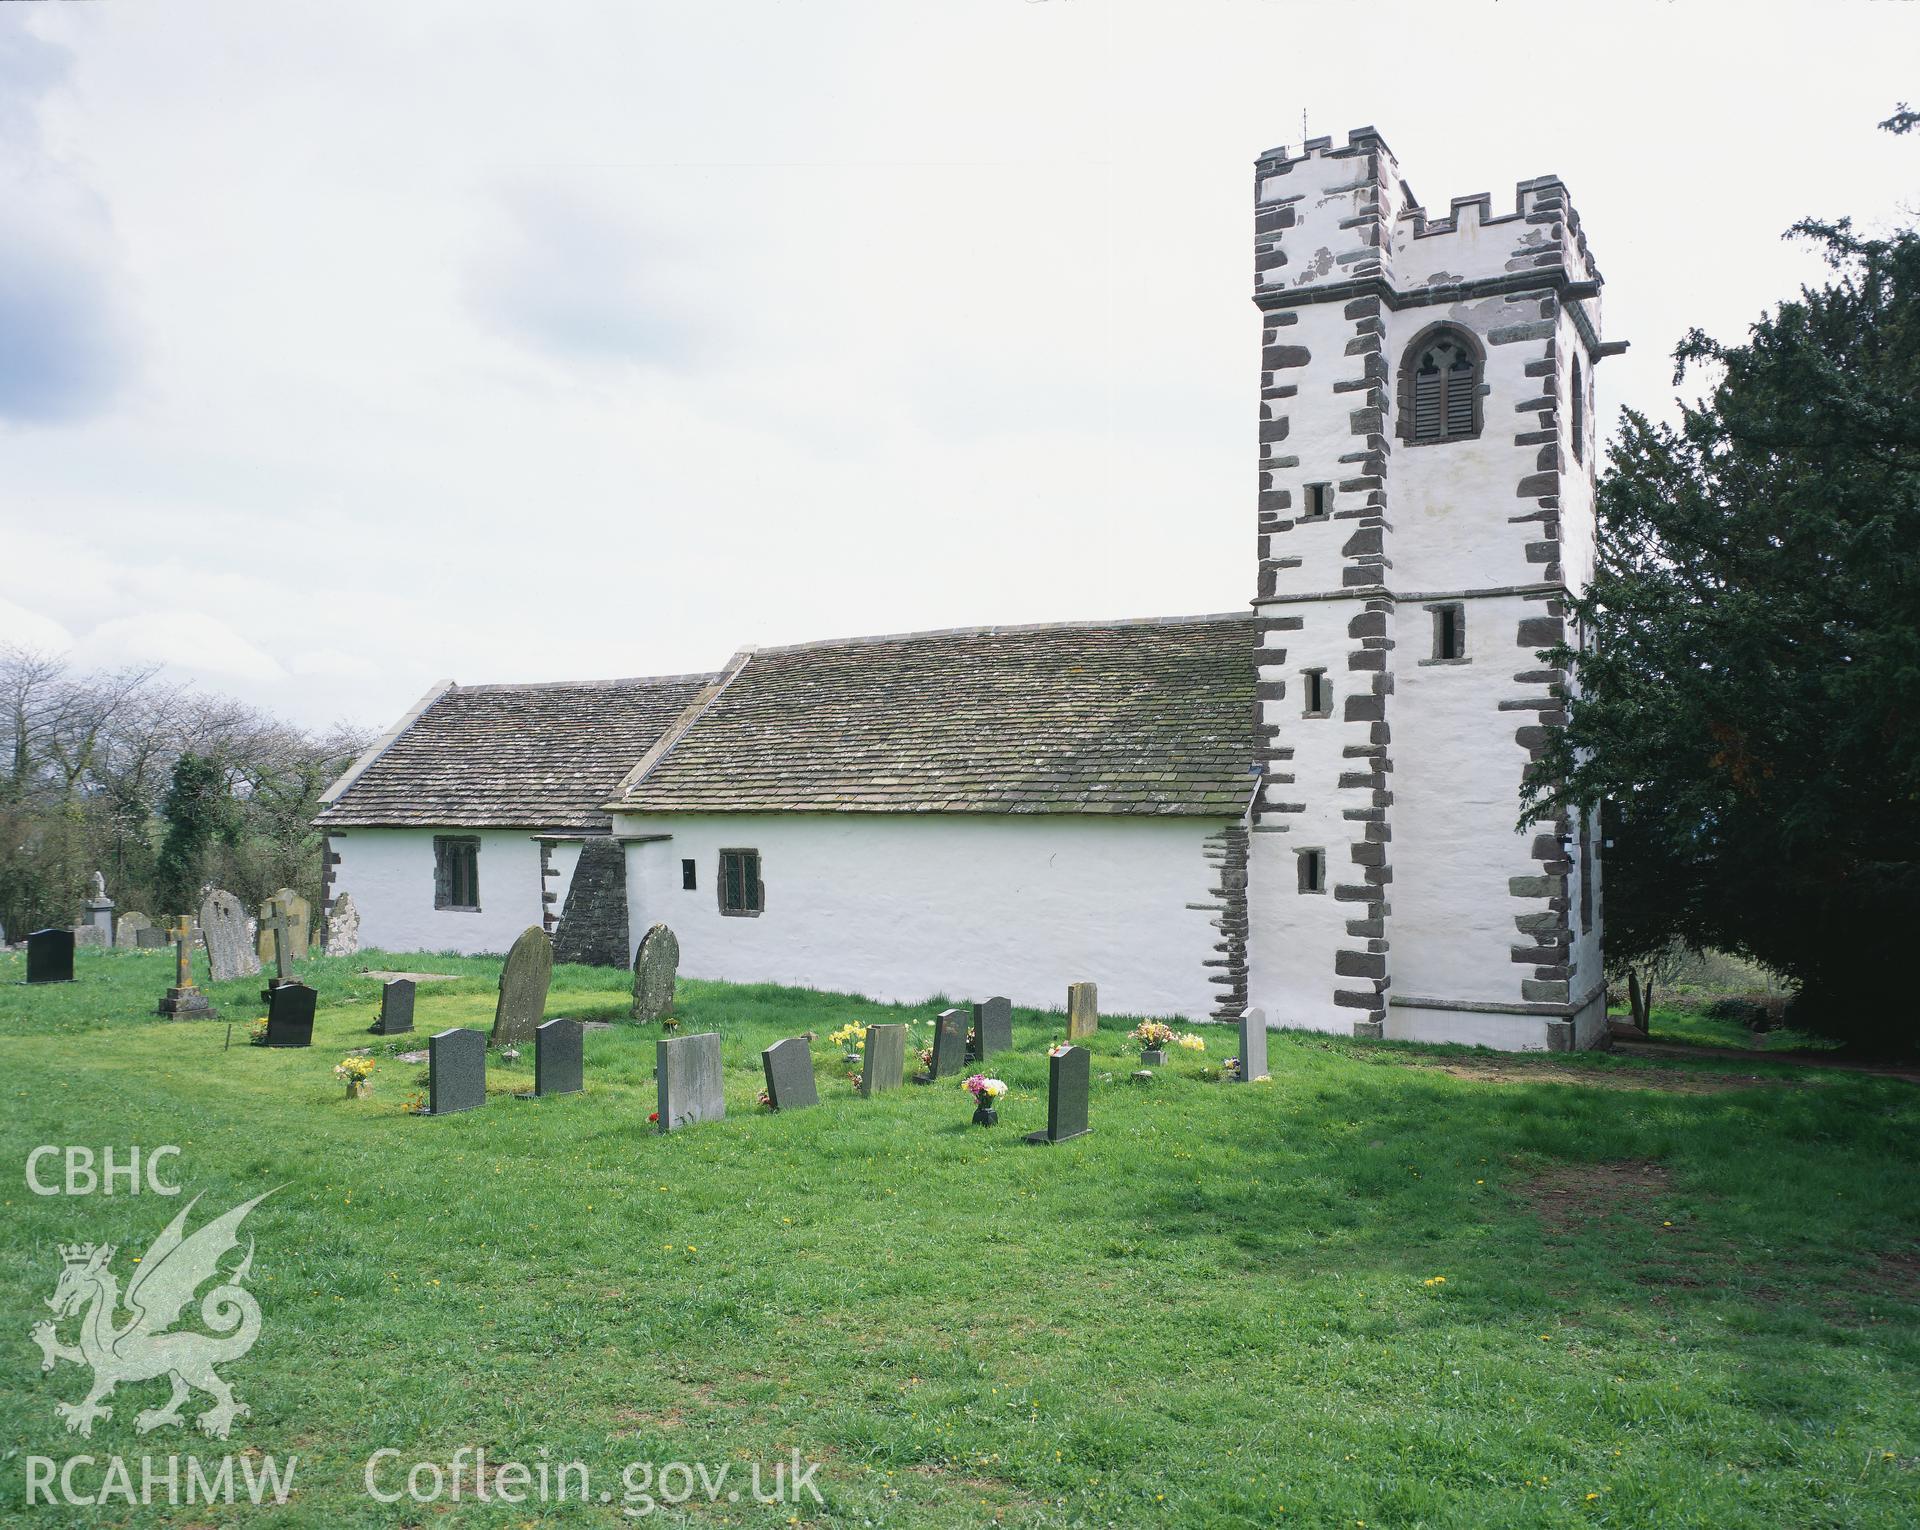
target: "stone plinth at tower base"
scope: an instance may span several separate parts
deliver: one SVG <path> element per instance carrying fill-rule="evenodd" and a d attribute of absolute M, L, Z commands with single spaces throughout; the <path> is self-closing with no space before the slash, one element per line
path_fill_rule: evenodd
<path fill-rule="evenodd" d="M 1461 1043 L 1515 1051 L 1575 1051 L 1605 1045 L 1607 1032 L 1605 992 L 1602 986 L 1576 1004 L 1503 1005 L 1473 1001 L 1451 1001 L 1396 995 L 1391 999 L 1385 1022 L 1370 1034 L 1394 1040 Z M 1361 1024 L 1354 1025 L 1355 1036 L 1363 1035 Z"/>

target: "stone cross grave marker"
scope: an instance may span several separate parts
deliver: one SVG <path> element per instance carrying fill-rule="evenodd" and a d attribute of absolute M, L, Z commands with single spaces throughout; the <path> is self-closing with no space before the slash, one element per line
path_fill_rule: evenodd
<path fill-rule="evenodd" d="M 762 1052 L 763 1071 L 770 1100 L 775 1111 L 785 1111 L 818 1105 L 818 1096 L 810 1045 L 803 1037 L 781 1039 Z"/>
<path fill-rule="evenodd" d="M 1012 1046 L 1011 1013 L 1010 1001 L 1004 997 L 993 997 L 984 1003 L 973 1005 L 973 1023 L 975 1040 L 973 1056 L 980 1061 Z"/>
<path fill-rule="evenodd" d="M 556 1018 L 537 1026 L 535 1034 L 535 1097 L 541 1097 L 583 1091 L 583 1042 L 584 1028 L 579 1022 L 566 1018 Z"/>
<path fill-rule="evenodd" d="M 183 1019 L 216 1018 L 216 1013 L 203 991 L 196 986 L 192 971 L 192 921 L 184 914 L 176 922 L 172 933 L 176 951 L 176 981 L 158 1005 L 157 1013 L 170 1018 Z"/>
<path fill-rule="evenodd" d="M 1256 1007 L 1245 1012 L 1239 1022 L 1239 1081 L 1252 1081 L 1269 1075 L 1267 1055 L 1268 1036 L 1264 1012 Z"/>
<path fill-rule="evenodd" d="M 209 891 L 201 903 L 199 917 L 202 939 L 207 952 L 211 980 L 218 982 L 256 975 L 261 971 L 260 960 L 249 936 L 244 908 L 233 894 L 217 888 Z"/>
<path fill-rule="evenodd" d="M 930 1065 L 927 1073 L 914 1076 L 916 1082 L 929 1084 L 958 1073 L 964 1065 L 966 1056 L 967 1017 L 964 1011 L 954 1008 L 942 1012 L 936 1017 Z"/>
<path fill-rule="evenodd" d="M 907 1027 L 904 1023 L 870 1025 L 865 1032 L 864 1056 L 860 1093 L 862 1097 L 901 1087 L 904 1077 Z"/>
<path fill-rule="evenodd" d="M 553 950 L 551 940 L 539 926 L 530 926 L 514 941 L 502 970 L 491 1041 L 495 1045 L 518 1044 L 530 1041 L 543 1016 L 553 970 Z"/>
<path fill-rule="evenodd" d="M 672 1012 L 680 949 L 677 938 L 669 927 L 663 923 L 652 926 L 639 943 L 633 962 L 633 998 L 630 1015 L 633 1020 L 643 1023 L 660 1020 Z"/>
<path fill-rule="evenodd" d="M 138 932 L 153 927 L 153 920 L 143 911 L 128 911 L 118 916 L 115 925 L 114 945 L 116 949 L 134 949 L 138 947 Z"/>
<path fill-rule="evenodd" d="M 720 1034 L 711 1032 L 688 1036 L 662 1038 L 656 1045 L 657 1128 L 662 1134 L 701 1121 L 723 1119 L 725 1112 Z"/>
<path fill-rule="evenodd" d="M 1095 1034 L 1098 1028 L 1097 986 L 1093 981 L 1069 985 L 1067 1011 L 1067 1035 L 1069 1040 L 1077 1040 Z"/>
<path fill-rule="evenodd" d="M 292 954 L 293 942 L 288 936 L 292 926 L 281 909 L 271 902 L 265 906 L 262 940 L 263 951 L 270 951 L 277 973 L 270 981 L 270 987 L 283 985 L 293 981 Z"/>
<path fill-rule="evenodd" d="M 401 1034 L 413 1031 L 413 1014 L 416 984 L 410 979 L 396 978 L 383 982 L 380 1013 L 370 1029 L 374 1034 L 388 1035 Z"/>
<path fill-rule="evenodd" d="M 359 914 L 350 892 L 344 892 L 335 900 L 327 917 L 325 949 L 329 955 L 346 955 L 358 953 L 359 945 Z"/>
<path fill-rule="evenodd" d="M 268 1025 L 265 1044 L 270 1047 L 307 1047 L 311 1045 L 317 992 L 298 980 L 276 985 L 267 991 Z"/>
<path fill-rule="evenodd" d="M 48 928 L 33 932 L 27 938 L 27 974 L 25 982 L 29 984 L 74 981 L 74 939 L 72 930 Z"/>
<path fill-rule="evenodd" d="M 1085 1048 L 1067 1046 L 1049 1055 L 1048 1125 L 1044 1131 L 1028 1134 L 1024 1141 L 1035 1144 L 1052 1144 L 1088 1133 L 1088 1100 L 1090 1089 L 1090 1055 Z"/>
<path fill-rule="evenodd" d="M 473 1109 L 485 1104 L 485 1091 L 487 1037 L 475 1029 L 451 1028 L 429 1037 L 429 1106 L 422 1114 L 437 1116 Z"/>
<path fill-rule="evenodd" d="M 276 960 L 276 947 L 281 943 L 275 935 L 271 917 L 277 912 L 286 920 L 285 942 L 288 962 L 304 959 L 309 953 L 311 906 L 305 898 L 290 888 L 282 887 L 262 904 L 258 940 L 258 954 L 261 961 Z"/>

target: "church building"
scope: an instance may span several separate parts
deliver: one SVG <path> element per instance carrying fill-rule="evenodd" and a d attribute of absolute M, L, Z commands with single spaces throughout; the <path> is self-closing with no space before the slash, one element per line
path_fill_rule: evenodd
<path fill-rule="evenodd" d="M 1600 277 L 1562 182 L 1524 180 L 1509 211 L 1479 194 L 1430 216 L 1377 133 L 1363 129 L 1256 162 L 1254 300 L 1261 324 L 1257 552 L 1251 610 L 1202 617 L 988 627 L 743 650 L 712 674 L 546 685 L 436 686 L 327 791 L 316 825 L 327 834 L 327 899 L 351 890 L 366 943 L 397 950 L 503 951 L 529 923 L 552 933 L 558 959 L 625 964 L 647 926 L 673 926 L 687 976 L 795 984 L 915 1003 L 935 995 L 1057 1008 L 1070 981 L 1095 980 L 1105 1012 L 1225 1020 L 1257 1008 L 1272 1026 L 1520 1049 L 1589 1047 L 1605 1035 L 1598 823 L 1569 820 L 1517 833 L 1520 779 L 1563 712 L 1568 676 L 1539 656 L 1567 636 L 1567 598 L 1591 576 L 1594 553 L 1594 368 L 1623 345 L 1600 338 Z"/>

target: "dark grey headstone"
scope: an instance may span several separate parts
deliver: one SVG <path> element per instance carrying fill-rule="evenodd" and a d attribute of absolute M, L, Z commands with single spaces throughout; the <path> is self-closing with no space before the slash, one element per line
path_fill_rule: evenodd
<path fill-rule="evenodd" d="M 453 1028 L 435 1034 L 429 1040 L 429 1108 L 423 1113 L 437 1116 L 476 1108 L 485 1104 L 487 1037 L 476 1029 Z"/>
<path fill-rule="evenodd" d="M 535 1034 L 535 1095 L 542 1096 L 580 1092 L 583 1088 L 583 1028 L 579 1022 L 565 1018 L 557 1018 L 539 1025 Z"/>
<path fill-rule="evenodd" d="M 413 1031 L 413 1014 L 416 989 L 413 980 L 401 978 L 388 980 L 382 985 L 381 1006 L 379 1015 L 371 1029 L 375 1034 L 390 1035 Z"/>
<path fill-rule="evenodd" d="M 265 1045 L 272 1047 L 307 1047 L 311 1045 L 317 992 L 298 980 L 272 987 L 268 992 L 268 1026 Z"/>
<path fill-rule="evenodd" d="M 866 1030 L 860 1094 L 870 1098 L 874 1093 L 901 1087 L 904 1080 L 907 1029 L 906 1024 L 870 1025 Z"/>
<path fill-rule="evenodd" d="M 134 947 L 139 950 L 158 949 L 164 948 L 170 943 L 166 930 L 157 927 L 149 926 L 137 928 L 134 932 Z"/>
<path fill-rule="evenodd" d="M 1012 1026 L 1010 1001 L 1004 997 L 993 997 L 984 1003 L 973 1005 L 973 1020 L 976 1038 L 975 1056 L 981 1060 L 1012 1047 Z"/>
<path fill-rule="evenodd" d="M 542 928 L 531 925 L 516 939 L 509 952 L 499 981 L 499 994 L 490 1042 L 496 1045 L 517 1044 L 531 1041 L 536 1027 L 541 1023 L 552 975 L 554 947 Z"/>
<path fill-rule="evenodd" d="M 1070 1042 L 1092 1035 L 1098 1030 L 1098 1012 L 1097 985 L 1091 981 L 1069 985 L 1067 1011 L 1067 1036 Z"/>
<path fill-rule="evenodd" d="M 778 1041 L 763 1051 L 762 1058 L 767 1091 L 774 1109 L 783 1111 L 814 1106 L 819 1101 L 810 1045 L 804 1038 L 794 1037 Z"/>
<path fill-rule="evenodd" d="M 75 940 L 72 930 L 48 928 L 31 933 L 27 939 L 27 983 L 73 981 Z"/>
<path fill-rule="evenodd" d="M 701 1121 L 723 1119 L 725 1112 L 722 1067 L 721 1038 L 717 1032 L 662 1039 L 656 1044 L 657 1128 L 663 1133 Z"/>
<path fill-rule="evenodd" d="M 1256 1008 L 1247 1011 L 1239 1021 L 1239 1081 L 1251 1081 L 1268 1075 L 1267 1044 L 1268 1038 L 1264 1012 Z"/>
<path fill-rule="evenodd" d="M 967 1015 L 964 1011 L 955 1008 L 942 1011 L 936 1018 L 930 1065 L 925 1078 L 928 1082 L 955 1075 L 964 1067 L 966 1058 Z"/>
<path fill-rule="evenodd" d="M 1048 1125 L 1045 1131 L 1030 1134 L 1024 1139 L 1030 1143 L 1055 1143 L 1085 1134 L 1090 1130 L 1088 1123 L 1088 1100 L 1090 1089 L 1090 1055 L 1085 1048 L 1069 1046 L 1049 1057 Z"/>
<path fill-rule="evenodd" d="M 631 1018 L 642 1023 L 660 1020 L 672 1012 L 680 951 L 677 938 L 666 924 L 655 924 L 645 933 L 634 955 Z"/>

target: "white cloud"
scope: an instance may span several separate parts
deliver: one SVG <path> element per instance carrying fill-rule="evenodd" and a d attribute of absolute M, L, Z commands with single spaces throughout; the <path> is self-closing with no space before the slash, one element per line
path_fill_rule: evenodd
<path fill-rule="evenodd" d="M 202 611 L 175 609 L 148 612 L 107 620 L 82 636 L 73 653 L 78 663 L 103 667 L 160 662 L 189 672 L 231 680 L 272 681 L 285 678 L 287 672 L 276 659 L 219 618 Z"/>
<path fill-rule="evenodd" d="M 72 634 L 59 623 L 40 613 L 0 597 L 0 647 L 19 647 L 54 655 L 65 653 L 73 647 Z"/>

